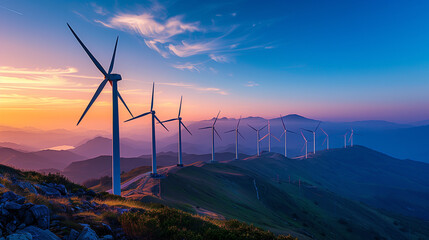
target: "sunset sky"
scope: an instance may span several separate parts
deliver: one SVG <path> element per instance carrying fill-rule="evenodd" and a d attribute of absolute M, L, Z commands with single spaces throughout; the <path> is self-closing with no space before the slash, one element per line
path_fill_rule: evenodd
<path fill-rule="evenodd" d="M 107 70 L 117 35 L 119 40 L 114 72 L 122 74 L 123 79 L 119 84 L 119 90 L 133 113 L 138 114 L 149 110 L 151 83 L 156 83 L 155 108 L 159 117 L 164 119 L 176 116 L 181 95 L 183 95 L 183 117 L 187 120 L 210 119 L 221 109 L 221 116 L 231 117 L 248 116 L 276 117 L 280 114 L 294 113 L 323 120 L 342 121 L 377 119 L 399 122 L 411 122 L 429 119 L 429 1 L 297 1 L 90 1 L 44 1 L 0 0 L 0 125 L 19 127 L 28 126 L 45 129 L 61 128 L 72 129 L 103 78 L 68 29 L 66 23 L 70 24 L 85 44 Z M 110 126 L 111 86 L 106 86 L 105 91 L 93 106 L 79 127 L 91 129 L 105 129 Z M 121 106 L 120 119 L 129 119 L 126 110 Z M 149 123 L 147 119 L 130 125 Z"/>

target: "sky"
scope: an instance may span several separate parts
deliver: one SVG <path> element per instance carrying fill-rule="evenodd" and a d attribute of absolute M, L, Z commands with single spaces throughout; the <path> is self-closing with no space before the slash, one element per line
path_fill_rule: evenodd
<path fill-rule="evenodd" d="M 221 109 L 221 117 L 260 116 L 268 118 L 289 114 L 297 114 L 326 121 L 384 120 L 404 123 L 429 119 L 427 104 L 429 100 L 429 1 L 309 1 L 305 0 L 253 1 L 83 1 L 46 1 L 0 0 L 0 125 L 19 127 L 28 126 L 45 129 L 62 128 L 75 129 L 77 121 L 103 78 L 71 33 L 66 24 L 70 24 L 81 39 L 104 67 L 108 68 L 117 35 L 119 40 L 114 72 L 121 74 L 123 79 L 119 83 L 119 91 L 135 115 L 149 110 L 151 86 L 155 81 L 155 109 L 162 120 L 176 116 L 180 97 L 184 96 L 182 114 L 185 120 L 194 121 L 212 118 Z M 78 127 L 90 129 L 107 129 L 111 123 L 111 93 L 108 85 Z M 129 123 L 129 128 L 150 123 L 147 119 Z M 130 117 L 121 105 L 119 118 L 124 121 Z"/>

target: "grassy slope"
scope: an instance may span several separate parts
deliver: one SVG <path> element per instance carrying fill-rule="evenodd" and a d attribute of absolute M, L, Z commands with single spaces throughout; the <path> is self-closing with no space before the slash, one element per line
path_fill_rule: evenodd
<path fill-rule="evenodd" d="M 314 237 L 336 239 L 340 238 L 355 239 L 384 237 L 395 239 L 417 238 L 423 234 L 429 237 L 429 232 L 424 232 L 425 224 L 420 221 L 414 222 L 415 230 L 423 233 L 410 233 L 404 230 L 404 226 L 410 223 L 406 220 L 388 216 L 372 209 L 363 204 L 345 199 L 320 187 L 315 187 L 315 183 L 308 174 L 307 165 L 302 166 L 296 163 L 292 164 L 293 160 L 273 155 L 241 161 L 234 161 L 227 164 L 208 164 L 202 167 L 187 167 L 173 174 L 169 174 L 168 178 L 162 180 L 162 197 L 164 201 L 187 203 L 197 206 L 222 214 L 228 218 L 236 218 L 274 231 L 290 233 L 296 236 L 300 234 L 314 235 Z M 253 182 L 255 178 L 261 198 L 259 202 L 256 198 L 256 193 Z M 290 174 L 294 183 L 290 184 L 286 183 Z M 302 178 L 301 189 L 295 179 Z M 277 183 L 277 174 L 283 182 L 282 184 Z M 320 176 L 317 181 L 321 183 L 325 176 Z M 324 172 L 331 169 L 319 169 Z M 326 178 L 324 184 L 329 182 Z"/>

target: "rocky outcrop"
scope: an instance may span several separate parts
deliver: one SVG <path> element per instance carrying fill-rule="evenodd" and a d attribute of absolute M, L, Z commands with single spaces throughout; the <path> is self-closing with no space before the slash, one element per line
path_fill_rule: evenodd
<path fill-rule="evenodd" d="M 94 230 L 93 231 L 90 227 L 86 226 L 79 235 L 77 239 L 78 240 L 97 240 L 99 239 L 97 235 Z"/>
<path fill-rule="evenodd" d="M 55 234 L 48 230 L 44 230 L 34 226 L 30 226 L 25 228 L 19 232 L 21 232 L 29 234 L 32 236 L 32 240 L 60 240 L 60 238 L 55 235 Z"/>

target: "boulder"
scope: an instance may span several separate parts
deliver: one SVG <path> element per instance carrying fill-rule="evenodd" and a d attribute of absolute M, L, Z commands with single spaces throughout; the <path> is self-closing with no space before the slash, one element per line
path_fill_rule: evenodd
<path fill-rule="evenodd" d="M 112 235 L 107 235 L 103 236 L 100 240 L 113 240 L 114 239 Z"/>
<path fill-rule="evenodd" d="M 79 232 L 73 229 L 71 229 L 70 232 L 69 237 L 68 235 L 67 240 L 76 240 L 79 236 Z"/>
<path fill-rule="evenodd" d="M 39 189 L 40 193 L 46 196 L 53 197 L 61 197 L 61 194 L 57 189 L 50 187 L 39 184 L 35 184 L 35 186 Z"/>
<path fill-rule="evenodd" d="M 22 232 L 24 233 L 15 233 L 8 236 L 7 236 L 6 240 L 33 240 L 33 238 L 31 234 L 27 232 Z"/>
<path fill-rule="evenodd" d="M 86 226 L 81 232 L 78 237 L 77 240 L 99 240 L 99 239 L 97 235 L 94 230 L 93 231 L 90 227 Z"/>
<path fill-rule="evenodd" d="M 32 213 L 37 223 L 37 226 L 42 229 L 47 229 L 49 228 L 50 218 L 50 213 L 48 208 L 44 205 L 34 205 L 34 206 L 30 208 L 30 210 Z"/>
<path fill-rule="evenodd" d="M 60 238 L 55 235 L 55 234 L 48 230 L 43 230 L 37 227 L 33 226 L 29 226 L 20 231 L 20 233 L 22 232 L 26 232 L 32 235 L 32 240 L 60 240 Z"/>
<path fill-rule="evenodd" d="M 24 203 L 26 199 L 23 197 L 14 193 L 15 192 L 9 191 L 4 193 L 3 193 L 2 197 L 1 202 L 5 202 L 12 201 L 16 202 L 20 204 L 22 204 Z"/>
<path fill-rule="evenodd" d="M 20 188 L 28 190 L 31 193 L 37 194 L 37 190 L 36 189 L 31 183 L 23 181 L 17 181 L 15 184 L 19 186 Z"/>
<path fill-rule="evenodd" d="M 4 206 L 5 209 L 10 210 L 17 210 L 21 209 L 22 205 L 15 202 L 6 202 Z"/>

